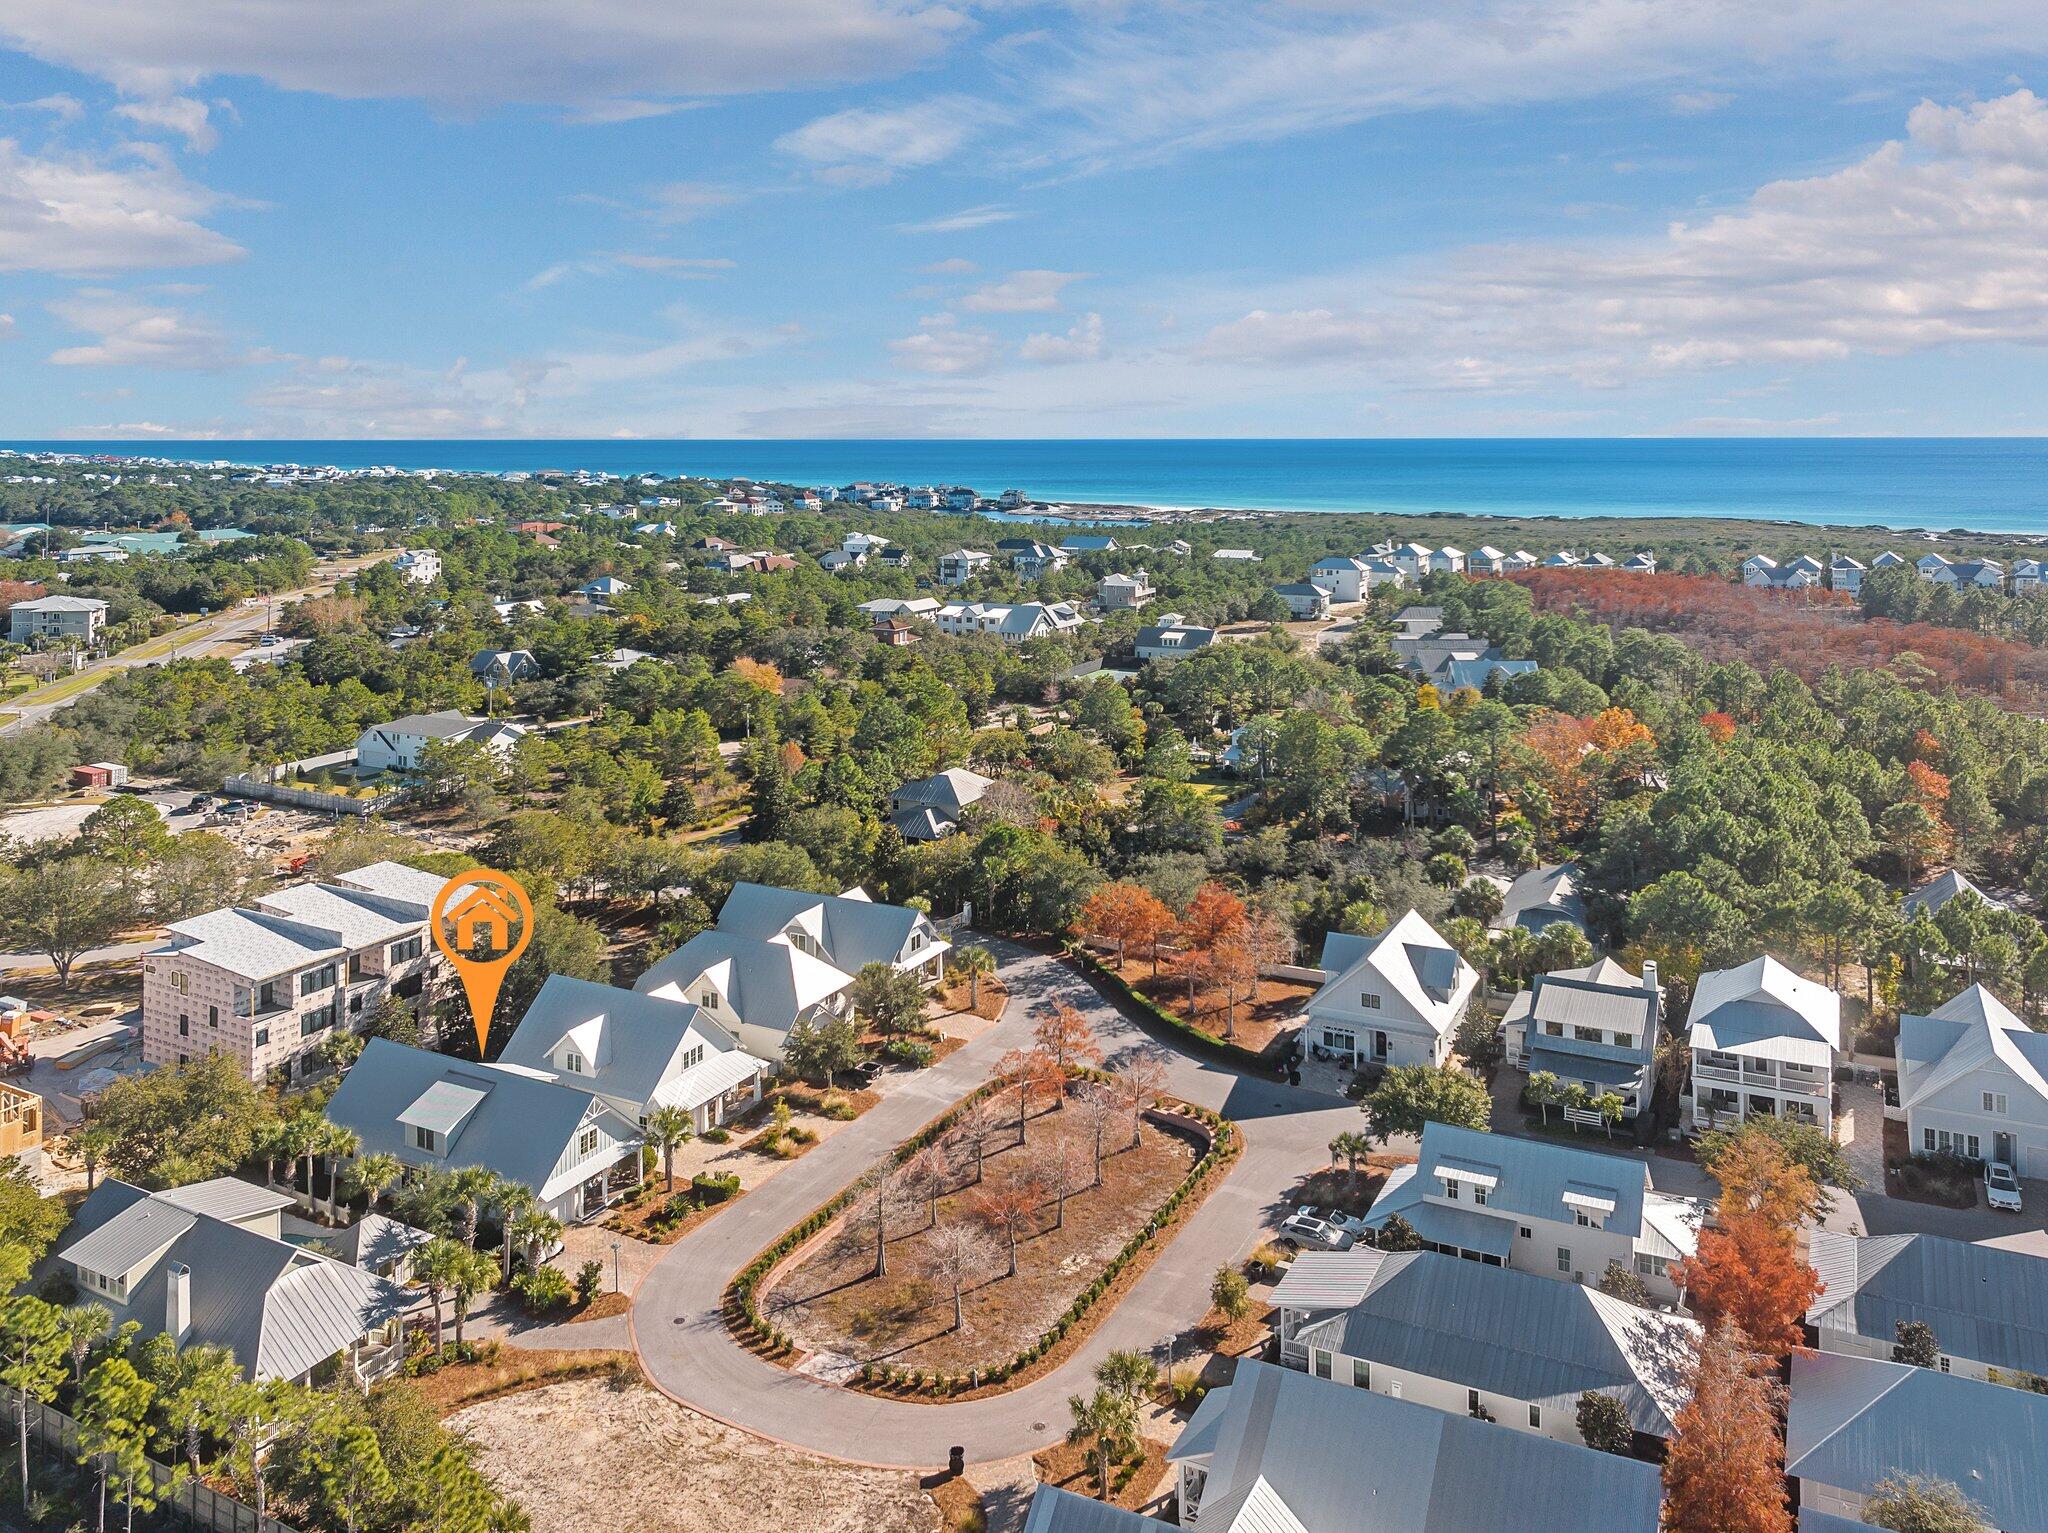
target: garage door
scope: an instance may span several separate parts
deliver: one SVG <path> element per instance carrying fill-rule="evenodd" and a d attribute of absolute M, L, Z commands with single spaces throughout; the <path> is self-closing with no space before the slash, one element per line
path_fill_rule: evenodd
<path fill-rule="evenodd" d="M 2026 1165 L 2020 1169 L 2020 1174 L 2029 1178 L 2048 1180 L 2048 1146 L 2029 1146 L 2025 1151 Z"/>

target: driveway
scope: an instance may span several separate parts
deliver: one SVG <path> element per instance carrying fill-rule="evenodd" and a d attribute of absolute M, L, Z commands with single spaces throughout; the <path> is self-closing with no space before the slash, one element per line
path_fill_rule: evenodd
<path fill-rule="evenodd" d="M 1059 1441 L 1067 1428 L 1067 1396 L 1087 1390 L 1094 1367 L 1111 1349 L 1160 1347 L 1186 1330 L 1207 1308 L 1209 1278 L 1217 1266 L 1241 1258 L 1285 1209 L 1285 1193 L 1303 1173 L 1326 1162 L 1328 1139 L 1359 1122 L 1353 1104 L 1168 1051 L 1169 1091 L 1234 1118 L 1245 1134 L 1245 1151 L 1165 1251 L 1066 1364 L 1008 1395 L 938 1406 L 883 1400 L 806 1379 L 755 1358 L 732 1342 L 718 1313 L 724 1286 L 760 1249 L 988 1076 L 1004 1052 L 1028 1041 L 1031 1016 L 1052 1001 L 1064 1001 L 1085 1012 L 1111 1060 L 1149 1039 L 1083 978 L 1057 959 L 992 940 L 1010 998 L 1002 1020 L 935 1067 L 902 1080 L 882 1102 L 836 1137 L 829 1154 L 808 1155 L 748 1197 L 734 1215 L 713 1219 L 674 1245 L 640 1284 L 631 1313 L 634 1342 L 650 1378 L 680 1402 L 727 1422 L 807 1450 L 859 1462 L 921 1468 L 940 1466 L 956 1444 L 973 1463 L 1005 1458 Z"/>

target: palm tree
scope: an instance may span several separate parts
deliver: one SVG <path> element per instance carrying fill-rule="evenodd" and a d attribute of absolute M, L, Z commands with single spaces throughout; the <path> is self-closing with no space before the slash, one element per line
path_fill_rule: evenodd
<path fill-rule="evenodd" d="M 504 1277 L 508 1282 L 512 1274 L 513 1233 L 515 1224 L 537 1206 L 537 1197 L 525 1184 L 501 1179 L 492 1204 L 501 1224 L 501 1267 Z"/>
<path fill-rule="evenodd" d="M 1349 1172 L 1356 1174 L 1359 1162 L 1369 1154 L 1373 1142 L 1368 1135 L 1355 1131 L 1346 1131 L 1338 1134 L 1330 1142 L 1328 1147 L 1333 1158 L 1340 1158 L 1345 1161 Z"/>
<path fill-rule="evenodd" d="M 375 1153 L 354 1159 L 344 1176 L 351 1196 L 364 1196 L 370 1209 L 376 1210 L 385 1193 L 403 1178 L 404 1165 L 396 1156 L 388 1153 Z"/>
<path fill-rule="evenodd" d="M 445 1185 L 446 1196 L 455 1204 L 457 1233 L 464 1244 L 474 1247 L 482 1208 L 496 1199 L 501 1180 L 496 1173 L 483 1166 L 466 1166 L 451 1172 Z"/>
<path fill-rule="evenodd" d="M 977 946 L 954 949 L 950 959 L 950 968 L 955 975 L 964 974 L 968 979 L 970 990 L 970 1011 L 978 1011 L 982 976 L 993 974 L 997 967 L 996 960 L 987 948 Z"/>
<path fill-rule="evenodd" d="M 458 1348 L 463 1345 L 466 1316 L 473 1296 L 491 1289 L 498 1277 L 498 1265 L 491 1257 L 470 1247 L 459 1247 L 460 1259 L 452 1264 L 448 1277 L 448 1286 L 455 1302 L 455 1338 Z"/>
<path fill-rule="evenodd" d="M 355 1131 L 331 1122 L 322 1122 L 316 1137 L 316 1150 L 326 1162 L 329 1175 L 328 1202 L 330 1221 L 340 1223 L 340 1185 L 342 1178 L 342 1162 L 356 1155 L 361 1150 L 361 1138 Z M 308 1192 L 311 1197 L 310 1182 Z"/>
<path fill-rule="evenodd" d="M 277 1156 L 287 1164 L 286 1187 L 295 1190 L 297 1165 L 302 1158 L 306 1161 L 306 1189 L 309 1207 L 312 1199 L 312 1184 L 311 1157 L 319 1126 L 325 1121 L 314 1114 L 296 1113 L 277 1122 L 271 1142 Z"/>
<path fill-rule="evenodd" d="M 538 1265 L 540 1251 L 561 1235 L 564 1227 L 561 1220 L 536 1204 L 518 1216 L 512 1227 L 512 1236 L 531 1268 Z"/>
<path fill-rule="evenodd" d="M 87 1179 L 87 1191 L 91 1192 L 96 1185 L 98 1167 L 113 1147 L 114 1137 L 111 1131 L 103 1126 L 89 1124 L 73 1136 L 73 1147 L 83 1158 Z"/>
<path fill-rule="evenodd" d="M 75 1382 L 82 1380 L 86 1362 L 95 1346 L 108 1335 L 111 1329 L 111 1313 L 106 1307 L 96 1302 L 66 1306 L 59 1313 L 59 1325 L 72 1362 Z"/>
<path fill-rule="evenodd" d="M 673 1156 L 676 1148 L 695 1137 L 694 1122 L 688 1110 L 675 1106 L 666 1106 L 658 1110 L 647 1119 L 644 1132 L 648 1141 L 658 1148 L 662 1157 L 667 1192 L 674 1194 Z"/>
<path fill-rule="evenodd" d="M 437 1354 L 442 1350 L 442 1297 L 453 1285 L 464 1255 L 470 1249 L 457 1241 L 439 1236 L 418 1250 L 411 1260 L 411 1276 L 427 1290 L 433 1313 L 434 1345 Z"/>
<path fill-rule="evenodd" d="M 1066 1439 L 1069 1443 L 1090 1445 L 1089 1457 L 1095 1468 L 1099 1495 L 1108 1496 L 1111 1464 L 1131 1452 L 1136 1444 L 1138 1429 L 1137 1415 L 1131 1401 L 1112 1386 L 1099 1386 L 1092 1396 L 1070 1395 L 1069 1406 L 1072 1420 Z"/>

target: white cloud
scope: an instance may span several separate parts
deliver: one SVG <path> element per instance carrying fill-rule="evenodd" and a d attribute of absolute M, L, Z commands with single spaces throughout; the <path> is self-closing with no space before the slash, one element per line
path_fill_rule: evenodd
<path fill-rule="evenodd" d="M 175 308 L 148 303 L 128 294 L 103 290 L 84 290 L 65 298 L 50 301 L 45 307 L 66 325 L 96 337 L 91 343 L 59 349 L 47 359 L 59 366 L 105 366 L 187 371 L 217 371 L 274 359 L 270 353 L 244 350 L 210 320 Z"/>
<path fill-rule="evenodd" d="M 15 327 L 15 321 L 11 314 L 0 312 L 0 340 L 10 337 Z"/>
<path fill-rule="evenodd" d="M 902 170 L 929 167 L 948 159 L 980 129 L 987 110 L 973 98 L 946 96 L 901 107 L 848 109 L 814 120 L 777 138 L 775 148 L 810 163 L 818 177 L 840 184 L 867 185 L 884 183 Z"/>
<path fill-rule="evenodd" d="M 1100 314 L 1091 312 L 1084 316 L 1064 334 L 1036 333 L 1027 337 L 1019 346 L 1019 357 L 1026 361 L 1049 365 L 1091 361 L 1101 357 L 1104 350 L 1104 329 Z"/>
<path fill-rule="evenodd" d="M 218 75 L 252 76 L 283 88 L 350 98 L 412 97 L 460 107 L 515 102 L 591 110 L 890 75 L 927 59 L 963 26 L 958 10 L 933 0 L 749 0 L 744 4 L 650 4 L 645 0 L 497 0 L 490 4 L 378 0 L 312 5 L 299 0 L 46 0 L 0 0 L 0 36 L 38 57 L 98 75 L 137 95 L 161 96 Z"/>
<path fill-rule="evenodd" d="M 1063 288 L 1087 274 L 1044 269 L 1026 269 L 1012 272 L 1002 280 L 985 285 L 962 298 L 960 307 L 971 312 L 996 313 L 1047 312 L 1058 309 Z"/>
<path fill-rule="evenodd" d="M 747 195 L 742 189 L 713 183 L 690 180 L 679 180 L 651 188 L 644 214 L 657 223 L 676 224 L 695 220 L 741 201 Z"/>
<path fill-rule="evenodd" d="M 898 365 L 914 371 L 948 377 L 970 376 L 988 371 L 996 362 L 1000 348 L 997 338 L 988 331 L 961 326 L 951 314 L 937 314 L 920 321 L 921 329 L 909 336 L 888 343 Z"/>
<path fill-rule="evenodd" d="M 909 234 L 940 234 L 965 232 L 1016 219 L 1019 215 L 1015 211 L 995 205 L 982 205 L 926 220 L 896 225 L 898 232 Z"/>
<path fill-rule="evenodd" d="M 1671 111 L 1677 115 L 1690 116 L 1710 114 L 1731 103 L 1734 98 L 1731 93 L 1709 90 L 1678 91 L 1669 97 L 1668 104 Z"/>
<path fill-rule="evenodd" d="M 523 285 L 524 291 L 538 291 L 575 277 L 608 277 L 624 272 L 642 272 L 666 275 L 678 280 L 713 280 L 736 267 L 736 261 L 722 257 L 688 258 L 636 252 L 600 252 L 582 257 L 555 263 L 538 272 Z"/>
<path fill-rule="evenodd" d="M 76 97 L 68 93 L 54 93 L 36 99 L 18 102 L 0 102 L 0 110 L 35 112 L 47 112 L 62 122 L 72 122 L 81 117 L 84 111 L 83 103 Z"/>
<path fill-rule="evenodd" d="M 214 193 L 183 178 L 159 158 L 129 154 L 127 163 L 83 155 L 41 157 L 24 153 L 13 139 L 0 139 L 0 271 L 34 270 L 69 275 L 147 268 L 211 264 L 237 259 L 242 248 L 197 221 L 221 202 Z"/>
<path fill-rule="evenodd" d="M 1811 83 L 1828 74 L 1861 78 L 1903 66 L 1988 61 L 2001 65 L 2048 50 L 2048 9 L 2035 0 L 1981 0 L 1944 10 L 1940 27 L 1929 26 L 1923 0 L 1779 0 L 1766 11 L 1752 4 L 1702 4 L 1697 0 L 1467 0 L 1451 6 L 1389 6 L 1366 0 L 1249 7 L 1226 0 L 1183 0 L 1171 9 L 1123 5 L 1090 12 L 1013 60 L 1020 101 L 1034 114 L 1017 157 L 1104 167 L 1188 149 L 1277 140 L 1394 113 L 1507 106 L 1626 93 L 1707 95 L 1764 80 Z"/>
<path fill-rule="evenodd" d="M 1730 211 L 1672 224 L 1657 238 L 1478 247 L 1431 259 L 1428 271 L 1366 274 L 1326 289 L 1322 301 L 1258 307 L 1210 330 L 1204 350 L 1213 358 L 1250 364 L 1358 366 L 1417 387 L 1512 390 L 1558 380 L 1601 388 L 1644 377 L 1756 364 L 1808 363 L 1991 342 L 2048 345 L 2048 271 L 2039 254 L 2048 243 L 2048 104 L 2025 90 L 1967 108 L 1923 104 L 1910 114 L 1906 136 L 1833 173 L 1767 184 Z"/>
<path fill-rule="evenodd" d="M 154 128 L 180 135 L 192 150 L 203 155 L 218 145 L 218 133 L 210 119 L 209 106 L 204 102 L 190 96 L 169 96 L 151 100 L 124 102 L 113 108 L 116 114 L 146 128 Z"/>

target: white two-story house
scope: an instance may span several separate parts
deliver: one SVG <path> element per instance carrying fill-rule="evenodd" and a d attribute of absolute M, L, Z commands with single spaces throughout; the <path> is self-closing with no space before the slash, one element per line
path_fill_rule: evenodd
<path fill-rule="evenodd" d="M 1700 1130 L 1762 1114 L 1813 1123 L 1832 1134 L 1832 1074 L 1840 1042 L 1840 997 L 1828 987 L 1805 979 L 1766 954 L 1736 968 L 1703 973 L 1697 982 L 1687 1024 L 1693 1076 L 1693 1124 Z"/>
<path fill-rule="evenodd" d="M 1304 1038 L 1311 1049 L 1353 1064 L 1442 1065 L 1449 1056 L 1452 1036 L 1477 985 L 1477 971 L 1413 909 L 1376 938 L 1330 932 L 1323 951 L 1324 982 L 1307 1004 Z"/>
<path fill-rule="evenodd" d="M 1498 1135 L 1432 1122 L 1424 1130 L 1417 1164 L 1393 1171 L 1364 1222 L 1377 1232 L 1398 1214 L 1431 1250 L 1538 1275 L 1597 1286 L 1612 1263 L 1643 1278 L 1653 1296 L 1669 1304 L 1681 1297 L 1670 1271 L 1674 1263 L 1695 1254 L 1702 1209 L 1694 1201 L 1657 1193 L 1642 1162 L 1550 1141 Z"/>
<path fill-rule="evenodd" d="M 847 1013 L 853 978 L 869 963 L 880 963 L 930 984 L 939 980 L 950 945 L 920 910 L 872 902 L 863 893 L 827 897 L 742 882 L 734 887 L 715 925 L 651 966 L 634 985 L 639 992 L 699 1005 L 751 1055 L 780 1062 L 790 1030 L 801 1021 L 814 1023 Z"/>
<path fill-rule="evenodd" d="M 1926 1016 L 1901 1016 L 1897 1046 L 1900 1107 L 1905 1117 L 1911 1150 L 1917 1154 L 1949 1153 L 2006 1164 L 2022 1176 L 2048 1179 L 2048 1036 L 2032 1030 L 1980 984 L 1968 988 Z"/>

